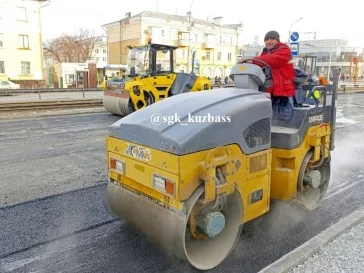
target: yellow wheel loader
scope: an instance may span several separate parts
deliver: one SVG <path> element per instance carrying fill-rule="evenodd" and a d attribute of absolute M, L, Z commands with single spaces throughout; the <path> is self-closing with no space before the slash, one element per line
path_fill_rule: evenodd
<path fill-rule="evenodd" d="M 104 90 L 103 103 L 105 109 L 109 112 L 117 115 L 124 116 L 167 98 L 184 93 L 189 92 L 208 90 L 213 88 L 211 82 L 208 78 L 197 76 L 192 70 L 192 74 L 176 72 L 175 55 L 175 50 L 179 47 L 157 44 L 153 44 L 150 40 L 147 46 L 141 46 L 129 47 L 128 60 L 127 64 L 130 70 L 129 77 L 115 86 L 110 83 L 106 82 Z"/>
<path fill-rule="evenodd" d="M 271 199 L 297 204 L 307 210 L 313 210 L 319 206 L 328 188 L 330 177 L 330 153 L 334 148 L 334 133 L 336 117 L 337 87 L 331 96 L 331 102 L 325 99 L 322 105 L 294 108 L 290 120 L 282 120 L 272 109 L 272 102 L 259 89 L 266 79 L 260 67 L 252 64 L 239 64 L 232 68 L 231 76 L 236 87 L 215 89 L 209 92 L 187 93 L 172 97 L 134 113 L 114 123 L 109 129 L 107 141 L 108 178 L 107 195 L 109 213 L 123 219 L 148 239 L 165 251 L 185 260 L 192 266 L 201 270 L 209 270 L 219 265 L 230 255 L 239 239 L 244 223 L 253 220 L 269 211 Z"/>

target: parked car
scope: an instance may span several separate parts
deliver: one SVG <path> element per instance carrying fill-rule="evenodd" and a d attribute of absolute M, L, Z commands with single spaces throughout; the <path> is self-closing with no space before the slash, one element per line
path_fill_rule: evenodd
<path fill-rule="evenodd" d="M 18 84 L 16 84 L 8 80 L 0 80 L 0 89 L 20 89 L 20 85 Z"/>

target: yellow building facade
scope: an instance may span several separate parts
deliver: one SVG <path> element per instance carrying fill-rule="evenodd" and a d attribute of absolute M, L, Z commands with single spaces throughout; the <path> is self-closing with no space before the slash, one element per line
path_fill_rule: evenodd
<path fill-rule="evenodd" d="M 43 4 L 47 4 L 47 1 L 0 0 L 0 79 L 8 79 L 17 81 L 28 80 L 34 80 L 39 81 L 43 80 L 43 53 L 42 46 L 41 23 L 41 17 L 40 10 Z"/>
<path fill-rule="evenodd" d="M 121 20 L 107 24 L 103 26 L 107 33 L 108 55 L 108 63 L 113 64 L 126 64 L 129 45 L 137 45 L 146 44 L 149 38 L 155 43 L 178 46 L 179 47 L 176 51 L 176 58 L 177 70 L 183 72 L 190 72 L 192 68 L 192 52 L 196 52 L 195 57 L 195 72 L 200 75 L 206 76 L 212 78 L 229 76 L 232 67 L 236 64 L 239 53 L 244 45 L 243 36 L 243 24 L 237 24 L 223 25 L 221 17 L 216 18 L 212 21 L 201 20 L 188 16 L 175 15 L 149 11 L 145 11 L 141 13 L 133 16 L 129 13 Z"/>

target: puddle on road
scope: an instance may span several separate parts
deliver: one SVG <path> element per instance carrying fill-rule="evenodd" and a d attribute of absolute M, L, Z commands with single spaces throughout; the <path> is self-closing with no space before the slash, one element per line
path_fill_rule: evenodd
<path fill-rule="evenodd" d="M 344 105 L 339 105 L 337 106 L 336 115 L 336 127 L 344 127 L 349 125 L 358 124 L 359 122 L 349 118 L 345 117 L 343 113 L 344 107 Z"/>

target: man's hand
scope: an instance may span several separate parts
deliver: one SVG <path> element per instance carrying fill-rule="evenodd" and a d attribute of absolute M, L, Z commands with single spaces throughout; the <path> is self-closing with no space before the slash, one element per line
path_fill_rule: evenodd
<path fill-rule="evenodd" d="M 247 61 L 247 59 L 242 59 L 237 62 L 239 63 L 244 63 L 242 62 L 251 63 L 252 65 L 252 61 L 250 60 Z"/>

